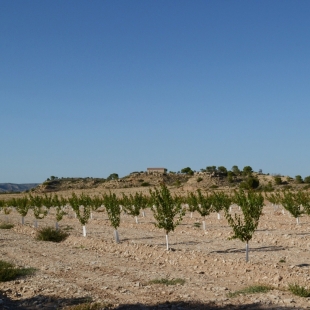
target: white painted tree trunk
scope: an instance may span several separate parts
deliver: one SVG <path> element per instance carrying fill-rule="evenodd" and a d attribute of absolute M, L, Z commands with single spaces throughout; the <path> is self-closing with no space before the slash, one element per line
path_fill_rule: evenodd
<path fill-rule="evenodd" d="M 203 223 L 203 229 L 205 232 L 206 228 L 206 224 L 205 221 L 201 222 Z"/>
<path fill-rule="evenodd" d="M 142 216 L 145 217 L 145 212 L 146 211 L 142 210 Z"/>
<path fill-rule="evenodd" d="M 299 217 L 297 217 L 296 220 L 297 224 L 300 224 Z"/>
<path fill-rule="evenodd" d="M 34 222 L 34 228 L 37 229 L 38 227 L 38 223 L 36 219 Z"/>
<path fill-rule="evenodd" d="M 55 225 L 55 229 L 58 230 L 59 230 L 59 225 L 57 221 L 56 221 Z"/>
<path fill-rule="evenodd" d="M 135 218 L 136 224 L 138 224 L 138 219 L 136 215 Z"/>
<path fill-rule="evenodd" d="M 90 219 L 93 219 L 93 213 L 91 211 L 90 215 Z"/>
<path fill-rule="evenodd" d="M 229 207 L 229 211 L 231 214 L 232 210 L 232 206 Z"/>
<path fill-rule="evenodd" d="M 86 227 L 87 226 L 83 225 L 83 237 L 86 237 Z"/>
<path fill-rule="evenodd" d="M 24 219 L 23 215 L 21 219 L 22 225 L 24 225 Z"/>
<path fill-rule="evenodd" d="M 221 216 L 220 218 L 220 213 L 217 213 L 217 219 L 220 220 Z"/>
<path fill-rule="evenodd" d="M 168 252 L 169 248 L 169 243 L 168 234 L 166 234 L 166 249 Z"/>
<path fill-rule="evenodd" d="M 190 213 L 190 218 L 194 217 L 193 216 L 193 212 Z"/>
<path fill-rule="evenodd" d="M 284 209 L 282 209 L 282 213 L 284 216 L 285 212 Z"/>
<path fill-rule="evenodd" d="M 249 260 L 249 245 L 247 241 L 246 243 L 246 262 L 250 261 Z"/>
<path fill-rule="evenodd" d="M 120 243 L 118 231 L 116 229 L 114 232 L 115 241 L 116 243 Z"/>

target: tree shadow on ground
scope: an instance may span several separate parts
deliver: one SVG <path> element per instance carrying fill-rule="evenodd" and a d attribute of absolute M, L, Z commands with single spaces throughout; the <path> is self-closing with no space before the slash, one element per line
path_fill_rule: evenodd
<path fill-rule="evenodd" d="M 287 248 L 280 246 L 266 246 L 268 247 L 251 248 L 250 246 L 250 251 L 253 252 L 258 252 L 279 251 L 283 251 L 287 249 Z M 212 251 L 209 253 L 219 253 L 223 254 L 234 253 L 244 253 L 245 251 L 245 249 L 241 249 L 231 248 L 232 249 L 222 250 Z"/>
<path fill-rule="evenodd" d="M 126 304 L 120 305 L 113 309 L 118 310 L 170 310 L 168 309 L 175 310 L 242 310 L 240 309 L 247 310 L 284 310 L 297 309 L 294 307 L 284 307 L 273 305 L 266 305 L 258 303 L 252 303 L 240 305 L 226 304 L 228 305 L 216 305 L 215 303 L 187 302 L 177 301 L 179 302 L 167 302 L 154 305 L 132 304 Z"/>
<path fill-rule="evenodd" d="M 239 305 L 230 304 L 222 305 L 218 305 L 213 302 L 209 302 L 205 303 L 192 301 L 176 301 L 172 302 L 166 301 L 167 302 L 146 305 L 138 303 L 134 304 L 127 303 L 114 306 L 111 304 L 103 304 L 95 308 L 97 310 L 106 310 L 110 309 L 117 310 L 204 310 L 202 309 L 211 310 L 284 310 L 296 309 L 296 307 L 273 305 L 269 305 L 258 303 L 250 303 Z M 75 306 L 81 306 L 76 309 L 93 309 L 89 307 L 82 307 L 82 305 L 88 304 L 91 302 L 91 298 L 86 297 L 82 298 L 54 298 L 49 296 L 39 295 L 27 299 L 13 300 L 5 296 L 0 291 L 0 297 L 3 302 L 0 306 L 0 310 L 32 310 L 36 309 L 51 310 L 59 310 L 68 308 L 73 310 Z"/>

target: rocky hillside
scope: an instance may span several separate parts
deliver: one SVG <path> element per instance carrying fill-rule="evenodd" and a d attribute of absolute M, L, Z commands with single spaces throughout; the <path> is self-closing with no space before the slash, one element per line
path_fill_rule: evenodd
<path fill-rule="evenodd" d="M 31 190 L 38 193 L 45 193 L 49 192 L 97 189 L 124 189 L 145 187 L 145 188 L 157 186 L 164 182 L 170 187 L 176 188 L 187 191 L 195 190 L 199 188 L 207 190 L 222 189 L 236 189 L 241 186 L 254 183 L 254 188 L 260 189 L 266 191 L 271 191 L 277 189 L 286 189 L 293 188 L 300 189 L 310 185 L 304 184 L 297 184 L 294 179 L 287 177 L 281 177 L 281 183 L 277 185 L 273 176 L 255 173 L 250 176 L 239 175 L 230 179 L 224 175 L 214 175 L 206 173 L 196 173 L 193 175 L 189 175 L 181 173 L 153 174 L 149 174 L 145 172 L 136 172 L 121 178 L 116 178 L 112 180 L 101 178 L 64 178 L 48 180 Z M 257 184 L 255 186 L 255 179 Z"/>
<path fill-rule="evenodd" d="M 29 190 L 39 185 L 38 183 L 22 184 L 4 183 L 0 183 L 0 193 L 15 192 L 20 192 L 24 191 Z"/>

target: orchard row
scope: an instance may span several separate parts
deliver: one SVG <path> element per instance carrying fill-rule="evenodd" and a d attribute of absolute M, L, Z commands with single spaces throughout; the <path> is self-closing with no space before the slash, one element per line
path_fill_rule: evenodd
<path fill-rule="evenodd" d="M 188 193 L 187 196 L 173 196 L 166 186 L 150 190 L 150 195 L 138 193 L 117 197 L 115 193 L 111 193 L 93 197 L 83 194 L 78 196 L 74 193 L 68 198 L 60 197 L 56 194 L 40 196 L 32 195 L 6 200 L 0 200 L 0 208 L 7 216 L 13 208 L 22 216 L 22 225 L 29 210 L 32 210 L 36 219 L 43 219 L 53 207 L 55 211 L 56 230 L 58 228 L 58 224 L 71 207 L 83 228 L 83 236 L 86 236 L 86 225 L 91 217 L 91 212 L 104 207 L 111 225 L 114 229 L 115 241 L 119 242 L 118 228 L 120 224 L 121 214 L 124 213 L 133 216 L 138 224 L 138 217 L 147 207 L 151 210 L 155 219 L 155 225 L 165 231 L 166 237 L 167 251 L 169 247 L 168 233 L 173 231 L 181 221 L 187 211 L 200 213 L 202 219 L 203 229 L 206 230 L 205 218 L 212 212 L 217 212 L 219 217 L 220 211 L 224 211 L 225 216 L 234 233 L 232 238 L 236 238 L 246 243 L 246 258 L 248 262 L 248 244 L 258 226 L 264 203 L 263 193 L 239 190 L 229 194 L 222 192 L 216 192 L 207 194 L 200 191 Z M 287 191 L 265 194 L 265 198 L 276 208 L 281 205 L 295 218 L 298 225 L 300 216 L 304 214 L 310 215 L 310 193 L 303 191 L 294 192 Z M 233 205 L 237 206 L 232 212 Z"/>

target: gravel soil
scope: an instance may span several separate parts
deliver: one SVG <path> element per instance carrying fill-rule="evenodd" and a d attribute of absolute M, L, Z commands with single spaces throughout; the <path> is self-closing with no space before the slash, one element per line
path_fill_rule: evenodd
<path fill-rule="evenodd" d="M 266 206 L 258 228 L 250 243 L 250 262 L 245 262 L 245 246 L 240 240 L 229 240 L 232 231 L 223 215 L 220 220 L 215 213 L 206 218 L 206 232 L 198 223 L 202 220 L 199 214 L 194 213 L 192 219 L 187 212 L 182 222 L 173 233 L 169 234 L 170 250 L 166 251 L 164 231 L 154 227 L 154 219 L 150 210 L 146 210 L 145 217 L 139 217 L 139 224 L 130 216 L 123 214 L 119 230 L 120 244 L 114 242 L 113 231 L 105 212 L 94 212 L 86 227 L 88 236 L 82 237 L 82 227 L 71 210 L 60 223 L 60 228 L 67 230 L 71 234 L 64 242 L 56 243 L 35 240 L 36 230 L 33 226 L 34 217 L 30 211 L 25 220 L 25 225 L 20 225 L 21 219 L 17 212 L 13 211 L 7 219 L 15 225 L 11 230 L 0 230 L 0 259 L 11 262 L 22 267 L 32 267 L 37 269 L 33 275 L 7 282 L 0 283 L 0 309 L 60 309 L 89 301 L 101 303 L 103 309 L 237 309 L 310 309 L 310 298 L 304 298 L 293 295 L 288 289 L 289 283 L 297 283 L 310 289 L 310 217 L 305 216 L 300 219 L 300 225 L 288 213 L 282 214 L 280 209 L 274 210 L 273 206 Z M 266 293 L 246 294 L 229 297 L 229 293 L 257 284 L 270 285 L 273 289 Z M 186 283 L 176 285 L 152 284 L 151 280 L 182 278 Z M 39 227 L 55 225 L 55 215 L 52 209 L 48 216 L 39 222 Z M 1 214 L 0 220 L 5 221 L 5 215 Z M 238 213 L 238 208 L 234 206 L 233 211 Z"/>

